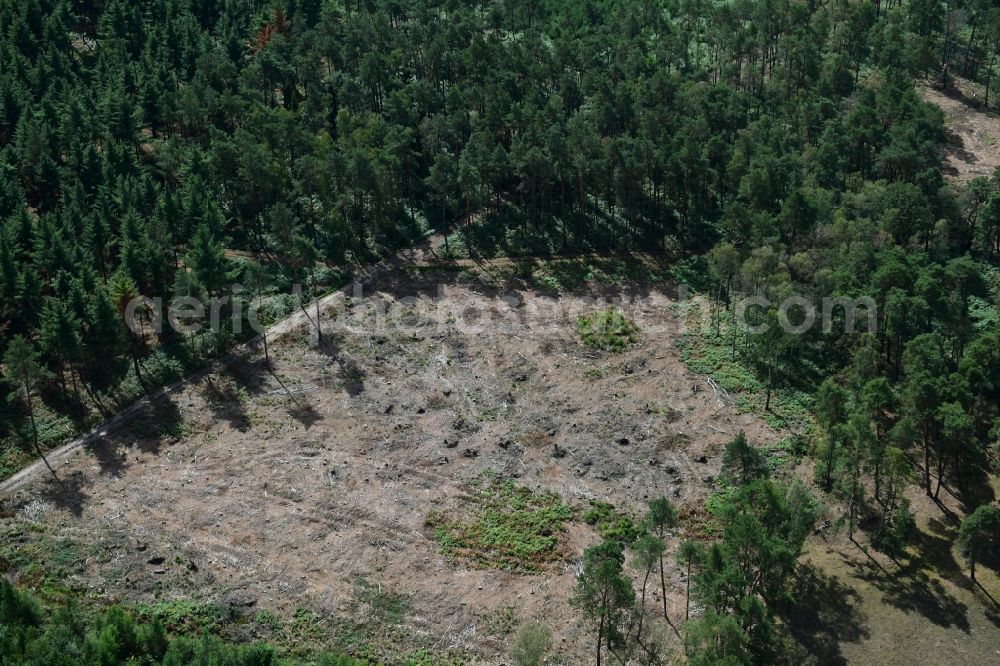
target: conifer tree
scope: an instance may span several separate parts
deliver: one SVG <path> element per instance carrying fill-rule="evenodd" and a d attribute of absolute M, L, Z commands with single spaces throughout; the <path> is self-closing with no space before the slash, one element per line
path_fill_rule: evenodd
<path fill-rule="evenodd" d="M 624 556 L 618 541 L 607 541 L 584 552 L 583 569 L 579 577 L 570 603 L 582 612 L 596 634 L 596 665 L 601 666 L 605 648 L 611 651 L 622 648 L 624 640 L 622 625 L 625 611 L 633 606 L 635 592 L 630 581 L 623 573 Z"/>
<path fill-rule="evenodd" d="M 963 519 L 960 528 L 958 541 L 959 547 L 969 565 L 971 580 L 976 581 L 976 564 L 991 548 L 996 549 L 1000 544 L 1000 509 L 992 506 L 982 505 Z"/>
<path fill-rule="evenodd" d="M 20 334 L 12 338 L 4 357 L 4 377 L 14 390 L 8 398 L 14 400 L 22 399 L 28 412 L 32 433 L 32 443 L 37 453 L 53 476 L 58 478 L 40 447 L 35 411 L 37 402 L 35 396 L 39 383 L 46 378 L 48 372 L 39 364 L 37 352 L 31 343 Z"/>

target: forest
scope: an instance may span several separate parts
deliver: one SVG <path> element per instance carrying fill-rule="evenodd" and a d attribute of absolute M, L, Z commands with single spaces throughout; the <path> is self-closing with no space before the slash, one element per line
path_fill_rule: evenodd
<path fill-rule="evenodd" d="M 124 305 L 136 295 L 218 297 L 240 282 L 264 301 L 267 321 L 279 319 L 294 283 L 316 296 L 345 283 L 354 270 L 441 231 L 453 257 L 522 257 L 641 251 L 672 257 L 690 267 L 693 288 L 716 301 L 725 322 L 731 305 L 748 296 L 873 299 L 877 327 L 857 335 L 845 327 L 757 337 L 726 329 L 768 388 L 793 387 L 811 396 L 814 494 L 844 508 L 849 531 L 865 529 L 876 547 L 892 554 L 904 550 L 915 519 L 904 491 L 915 484 L 933 501 L 952 493 L 968 510 L 963 539 L 971 566 L 1000 548 L 1000 523 L 989 483 L 1000 467 L 1000 173 L 963 181 L 947 178 L 940 153 L 948 138 L 942 111 L 922 99 L 920 87 L 970 82 L 987 114 L 1000 108 L 1000 7 L 992 0 L 274 0 L 0 0 L 0 345 L 5 383 L 0 384 L 0 468 L 5 476 L 143 395 L 206 364 L 239 338 L 228 328 L 199 335 L 134 332 L 123 324 Z M 689 555 L 701 562 L 695 591 L 707 609 L 686 639 L 691 663 L 778 663 L 780 650 L 770 618 L 787 600 L 785 584 L 814 518 L 801 516 L 807 491 L 768 480 L 744 450 L 724 538 Z M 624 593 L 613 578 L 634 538 L 587 553 L 584 570 L 597 581 L 583 595 Z M 625 651 L 629 630 L 607 632 L 612 616 L 598 615 L 598 644 Z M 4 587 L 2 611 L 39 623 L 33 605 Z M 160 659 L 168 650 L 159 630 L 144 628 Z M 3 633 L 0 654 L 18 640 Z M 617 610 L 591 599 L 583 608 Z"/>

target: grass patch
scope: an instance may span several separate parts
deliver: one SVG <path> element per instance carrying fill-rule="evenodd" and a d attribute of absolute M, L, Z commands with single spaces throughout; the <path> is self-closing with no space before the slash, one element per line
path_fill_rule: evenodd
<path fill-rule="evenodd" d="M 638 341 L 639 335 L 639 328 L 621 313 L 613 309 L 609 309 L 602 312 L 588 316 L 580 317 L 577 322 L 577 331 L 585 345 L 595 349 L 614 351 L 621 351 Z"/>
<path fill-rule="evenodd" d="M 467 560 L 479 567 L 525 572 L 538 572 L 560 558 L 559 537 L 565 528 L 565 523 L 573 517 L 572 509 L 562 502 L 559 496 L 550 492 L 537 493 L 510 480 L 502 481 L 491 475 L 474 481 L 470 500 L 473 505 L 470 517 L 457 517 L 451 512 L 432 510 L 426 521 L 445 554 Z"/>
<path fill-rule="evenodd" d="M 491 612 L 487 612 L 480 616 L 480 620 L 487 634 L 503 639 L 514 633 L 520 623 L 516 608 L 511 606 L 503 606 Z"/>
<path fill-rule="evenodd" d="M 695 292 L 707 292 L 711 284 L 709 263 L 705 256 L 692 256 L 680 259 L 669 269 L 669 277 L 680 285 L 685 285 Z"/>
<path fill-rule="evenodd" d="M 669 276 L 669 271 L 664 262 L 656 260 L 650 261 L 644 257 L 627 255 L 619 257 L 588 257 L 553 259 L 540 261 L 530 278 L 533 285 L 546 290 L 564 292 L 581 289 L 591 284 L 612 285 L 661 281 Z"/>

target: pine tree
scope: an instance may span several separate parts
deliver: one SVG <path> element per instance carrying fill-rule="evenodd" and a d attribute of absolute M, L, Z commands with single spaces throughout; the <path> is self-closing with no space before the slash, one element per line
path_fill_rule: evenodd
<path fill-rule="evenodd" d="M 34 396 L 40 382 L 47 377 L 47 371 L 38 363 L 38 355 L 33 345 L 20 334 L 12 338 L 4 357 L 4 377 L 14 390 L 8 398 L 13 401 L 23 399 L 28 412 L 32 431 L 32 442 L 36 451 L 54 477 L 59 479 L 49 463 L 40 446 L 35 412 L 36 404 Z"/>
<path fill-rule="evenodd" d="M 118 384 L 124 377 L 128 368 L 127 348 L 124 337 L 123 324 L 111 295 L 104 289 L 99 289 L 94 296 L 89 308 L 84 347 L 84 357 L 86 368 L 86 378 L 92 389 L 98 392 L 106 392 Z"/>
<path fill-rule="evenodd" d="M 983 505 L 964 518 L 960 526 L 958 542 L 960 550 L 969 564 L 970 570 L 970 579 L 976 581 L 976 564 L 990 549 L 1000 547 L 1000 509 L 992 506 Z"/>
<path fill-rule="evenodd" d="M 633 566 L 641 572 L 643 577 L 640 589 L 640 600 L 637 609 L 637 619 L 635 633 L 635 639 L 641 646 L 643 638 L 643 629 L 646 612 L 646 593 L 650 577 L 662 557 L 666 547 L 663 541 L 651 534 L 646 534 L 637 539 L 630 547 L 634 557 Z"/>
<path fill-rule="evenodd" d="M 644 520 L 644 527 L 650 531 L 664 546 L 658 553 L 658 564 L 661 586 L 662 609 L 664 618 L 674 631 L 678 633 L 676 628 L 669 616 L 667 605 L 666 584 L 664 554 L 669 531 L 677 526 L 677 516 L 676 509 L 668 499 L 662 497 L 649 501 L 649 510 Z"/>
<path fill-rule="evenodd" d="M 317 340 L 322 343 L 322 328 L 320 314 L 319 291 L 316 269 L 316 263 L 318 259 L 318 251 L 311 241 L 304 236 L 297 234 L 293 239 L 292 248 L 293 264 L 298 272 L 302 272 L 310 277 L 311 287 L 311 295 L 315 302 L 315 317 L 313 324 L 317 333 Z M 302 307 L 306 307 L 303 302 Z"/>
<path fill-rule="evenodd" d="M 198 227 L 191 241 L 188 252 L 184 260 L 185 265 L 190 268 L 197 283 L 204 292 L 210 296 L 218 295 L 225 286 L 227 279 L 228 262 L 221 244 L 211 230 L 208 223 L 202 223 Z"/>
<path fill-rule="evenodd" d="M 692 567 L 699 562 L 703 554 L 702 549 L 697 543 L 691 540 L 685 540 L 679 545 L 677 557 L 679 562 L 686 568 L 685 581 L 686 586 L 685 603 L 685 621 L 688 621 L 690 616 L 690 599 Z"/>
<path fill-rule="evenodd" d="M 832 490 L 834 464 L 837 457 L 837 448 L 845 439 L 843 427 L 847 419 L 848 393 L 832 378 L 827 378 L 819 387 L 816 396 L 815 412 L 818 420 L 824 431 L 826 438 L 826 444 L 825 461 L 823 477 L 824 488 L 828 491 Z"/>
<path fill-rule="evenodd" d="M 582 612 L 596 633 L 596 665 L 601 666 L 605 646 L 612 651 L 622 647 L 625 638 L 622 632 L 622 622 L 625 611 L 633 606 L 635 593 L 630 581 L 623 573 L 624 556 L 618 541 L 607 541 L 584 552 L 583 569 L 578 579 L 570 603 Z"/>
<path fill-rule="evenodd" d="M 722 477 L 739 485 L 746 485 L 756 480 L 768 477 L 768 470 L 765 458 L 760 451 L 748 443 L 745 432 L 741 431 L 738 435 L 726 445 L 722 463 Z"/>
<path fill-rule="evenodd" d="M 79 398 L 73 366 L 80 360 L 82 342 L 81 333 L 81 323 L 64 303 L 55 299 L 49 298 L 44 305 L 41 318 L 40 338 L 42 350 L 58 367 L 58 377 L 65 397 L 67 391 L 65 377 L 68 370 L 73 386 L 74 395 Z"/>

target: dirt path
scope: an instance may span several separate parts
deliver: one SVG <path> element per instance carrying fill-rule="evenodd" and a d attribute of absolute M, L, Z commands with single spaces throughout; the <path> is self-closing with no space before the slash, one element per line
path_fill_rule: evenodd
<path fill-rule="evenodd" d="M 241 354 L 258 350 L 262 344 L 263 336 L 258 335 L 191 375 L 159 389 L 153 393 L 133 403 L 104 423 L 47 454 L 48 463 L 55 469 L 68 463 L 72 456 L 81 449 L 98 441 L 132 420 L 166 397 L 177 393 L 234 362 Z M 360 286 L 366 286 L 384 275 L 405 265 L 429 261 L 434 255 L 434 248 L 445 239 L 442 234 L 433 234 L 414 246 L 386 259 L 358 270 L 350 284 L 319 299 L 318 306 L 321 310 L 326 310 L 339 304 Z M 39 460 L 0 482 L 0 496 L 9 496 L 25 488 L 41 474 L 49 474 L 43 462 Z M 316 311 L 317 304 L 314 300 L 303 309 L 292 314 L 268 328 L 266 332 L 269 341 L 274 341 L 299 327 L 311 322 L 309 314 Z"/>
<path fill-rule="evenodd" d="M 962 92 L 963 83 L 959 80 L 957 89 L 950 89 L 946 92 L 936 88 L 925 87 L 922 91 L 924 99 L 939 106 L 946 114 L 946 124 L 952 139 L 945 150 L 945 174 L 960 185 L 980 176 L 991 177 L 1000 164 L 1000 115 L 992 111 L 985 111 L 970 104 Z"/>
<path fill-rule="evenodd" d="M 544 256 L 526 256 L 482 258 L 441 259 L 437 258 L 421 260 L 414 262 L 414 266 L 435 268 L 451 266 L 474 268 L 484 270 L 515 267 L 522 264 L 539 262 L 588 261 L 604 260 L 617 258 L 635 260 L 651 263 L 662 260 L 667 255 L 663 253 L 641 252 L 592 252 L 576 254 L 559 254 Z"/>

